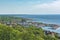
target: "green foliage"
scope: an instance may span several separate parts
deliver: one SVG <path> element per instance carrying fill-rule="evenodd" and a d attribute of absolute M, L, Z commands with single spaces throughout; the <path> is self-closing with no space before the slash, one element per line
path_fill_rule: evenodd
<path fill-rule="evenodd" d="M 33 26 L 27 27 L 18 26 L 14 27 L 9 27 L 5 25 L 0 24 L 0 40 L 56 40 L 58 39 L 48 36 L 46 36 L 41 28 L 37 28 Z"/>
<path fill-rule="evenodd" d="M 0 16 L 0 23 L 12 22 L 25 22 L 29 19 L 17 17 L 11 16 Z"/>
<path fill-rule="evenodd" d="M 0 40 L 18 40 L 16 39 L 20 40 L 20 36 L 22 33 L 17 30 L 15 30 L 12 28 L 7 26 L 1 25 L 0 26 Z"/>

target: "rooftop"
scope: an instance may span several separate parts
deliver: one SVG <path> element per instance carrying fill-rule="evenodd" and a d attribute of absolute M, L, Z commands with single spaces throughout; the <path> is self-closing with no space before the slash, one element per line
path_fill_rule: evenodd
<path fill-rule="evenodd" d="M 55 29 L 52 27 L 41 27 L 43 30 L 52 32 L 59 33 L 60 35 L 60 27 L 56 29 Z"/>

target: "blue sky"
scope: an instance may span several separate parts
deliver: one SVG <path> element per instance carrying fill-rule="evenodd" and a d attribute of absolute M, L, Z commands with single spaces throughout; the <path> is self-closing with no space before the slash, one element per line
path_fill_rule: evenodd
<path fill-rule="evenodd" d="M 60 3 L 60 0 L 0 0 L 0 14 L 60 14 L 60 5 L 59 7 Z"/>

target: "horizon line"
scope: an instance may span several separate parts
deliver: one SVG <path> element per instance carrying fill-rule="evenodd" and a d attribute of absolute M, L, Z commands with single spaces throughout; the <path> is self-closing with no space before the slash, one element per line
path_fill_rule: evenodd
<path fill-rule="evenodd" d="M 60 14 L 17 14 L 19 13 L 15 14 L 9 14 L 11 13 L 7 14 L 0 14 L 1 15 L 60 15 Z"/>

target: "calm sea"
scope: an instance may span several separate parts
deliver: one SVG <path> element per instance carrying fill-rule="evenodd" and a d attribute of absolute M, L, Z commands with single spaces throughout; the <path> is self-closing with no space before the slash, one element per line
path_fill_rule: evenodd
<path fill-rule="evenodd" d="M 25 18 L 34 19 L 31 21 L 37 22 L 41 22 L 49 24 L 55 24 L 60 25 L 60 15 L 4 15 L 6 16 L 10 16 L 21 17 Z M 53 31 L 57 33 L 60 33 L 60 26 L 57 30 L 52 30 L 51 28 L 50 31 Z M 45 29 L 47 30 L 46 27 Z M 49 30 L 49 29 L 48 29 L 48 30 Z"/>
<path fill-rule="evenodd" d="M 17 15 L 17 17 L 20 17 L 33 19 L 32 21 L 37 22 L 41 22 L 49 24 L 56 24 L 60 25 L 60 15 Z"/>
<path fill-rule="evenodd" d="M 14 14 L 12 15 L 4 15 L 7 16 L 13 16 L 20 17 L 33 19 L 32 21 L 37 22 L 41 22 L 49 24 L 56 24 L 60 25 L 60 15 L 27 15 L 25 14 L 26 15 L 22 14 L 17 15 L 19 14 L 15 15 Z M 1 15 L 0 14 L 0 16 L 1 16 Z"/>

